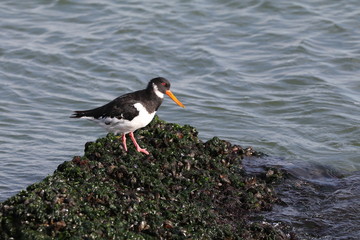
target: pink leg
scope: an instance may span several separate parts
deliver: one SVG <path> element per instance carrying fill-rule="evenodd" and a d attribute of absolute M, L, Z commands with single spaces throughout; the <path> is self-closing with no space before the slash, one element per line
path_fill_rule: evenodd
<path fill-rule="evenodd" d="M 123 134 L 122 136 L 122 140 L 123 146 L 126 152 L 127 152 L 126 138 L 126 135 L 125 137 L 126 134 Z"/>
<path fill-rule="evenodd" d="M 138 152 L 141 152 L 147 155 L 149 155 L 149 153 L 146 149 L 142 149 L 138 144 L 134 136 L 133 132 L 130 132 L 129 134 Z"/>

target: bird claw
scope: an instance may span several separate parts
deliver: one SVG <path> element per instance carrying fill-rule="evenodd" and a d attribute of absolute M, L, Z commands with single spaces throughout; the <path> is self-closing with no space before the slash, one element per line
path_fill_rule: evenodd
<path fill-rule="evenodd" d="M 143 153 L 147 155 L 149 155 L 149 153 L 146 149 L 138 148 L 137 147 L 137 151 Z"/>

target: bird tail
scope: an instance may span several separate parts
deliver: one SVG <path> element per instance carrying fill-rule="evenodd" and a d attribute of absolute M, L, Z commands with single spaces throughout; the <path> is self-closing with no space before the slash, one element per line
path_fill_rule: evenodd
<path fill-rule="evenodd" d="M 91 115 L 91 111 L 74 111 L 74 113 L 69 117 L 72 118 L 77 118 L 86 117 L 90 115 Z"/>

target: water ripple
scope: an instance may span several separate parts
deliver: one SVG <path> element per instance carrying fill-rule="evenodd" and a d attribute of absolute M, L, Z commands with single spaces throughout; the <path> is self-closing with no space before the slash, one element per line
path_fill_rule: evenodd
<path fill-rule="evenodd" d="M 6 0 L 2 2 L 0 13 L 0 77 L 1 81 L 0 96 L 0 201 L 53 172 L 58 164 L 74 155 L 81 155 L 84 143 L 106 134 L 102 130 L 88 122 L 69 119 L 72 110 L 88 108 L 101 105 L 124 93 L 144 87 L 151 77 L 164 76 L 171 80 L 174 93 L 188 107 L 184 110 L 177 108 L 169 99 L 165 100 L 159 112 L 160 117 L 171 122 L 194 125 L 200 132 L 200 137 L 205 140 L 215 135 L 244 146 L 251 145 L 258 149 L 277 156 L 286 156 L 282 161 L 293 162 L 304 161 L 323 163 L 344 170 L 355 171 L 360 169 L 358 154 L 359 147 L 360 99 L 359 94 L 360 52 L 357 1 L 318 0 L 297 2 L 259 0 L 251 1 L 219 0 L 190 2 L 179 1 L 127 2 L 117 2 L 112 0 L 79 2 L 62 0 L 26 2 Z"/>

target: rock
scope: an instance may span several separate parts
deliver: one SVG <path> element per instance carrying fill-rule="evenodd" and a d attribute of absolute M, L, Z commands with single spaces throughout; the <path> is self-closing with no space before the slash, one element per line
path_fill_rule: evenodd
<path fill-rule="evenodd" d="M 259 223 L 252 223 L 247 220 L 249 215 L 269 209 L 277 199 L 271 186 L 264 181 L 245 174 L 242 167 L 241 160 L 245 155 L 258 156 L 257 152 L 250 148 L 244 151 L 241 147 L 215 137 L 204 143 L 198 138 L 196 129 L 187 125 L 183 126 L 164 122 L 155 117 L 149 126 L 137 132 L 140 145 L 146 147 L 150 155 L 139 153 L 129 144 L 129 152 L 123 152 L 120 139 L 110 134 L 93 142 L 86 143 L 84 156 L 78 156 L 58 166 L 53 175 L 46 177 L 43 181 L 36 183 L 0 204 L 0 239 L 66 239 L 70 238 L 75 239 L 290 239 L 281 230 L 269 224 Z"/>

